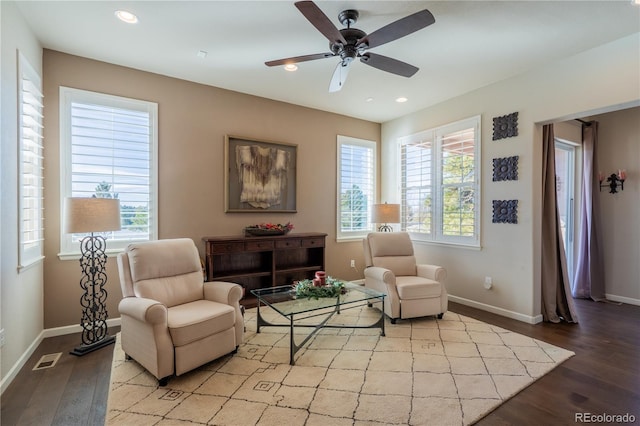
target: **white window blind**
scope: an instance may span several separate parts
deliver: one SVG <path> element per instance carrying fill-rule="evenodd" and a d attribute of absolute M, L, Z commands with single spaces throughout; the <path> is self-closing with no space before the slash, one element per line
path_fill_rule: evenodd
<path fill-rule="evenodd" d="M 66 149 L 61 159 L 66 165 L 64 196 L 81 197 L 116 198 L 120 200 L 121 218 L 121 230 L 107 233 L 110 250 L 121 248 L 132 241 L 157 239 L 157 170 L 156 149 L 157 105 L 153 103 L 66 88 L 61 88 L 61 100 L 64 104 L 61 116 L 64 122 L 60 129 L 66 134 L 61 138 Z M 62 252 L 77 251 L 77 240 L 83 236 L 75 234 L 71 237 L 66 236 Z"/>
<path fill-rule="evenodd" d="M 343 136 L 338 136 L 338 200 L 337 235 L 338 239 L 360 238 L 374 229 L 371 220 L 371 211 L 375 198 L 375 187 L 376 146 L 375 142 Z"/>
<path fill-rule="evenodd" d="M 433 143 L 429 140 L 416 138 L 411 142 L 401 145 L 401 183 L 402 187 L 401 210 L 401 220 L 403 230 L 428 235 L 432 234 L 432 208 L 433 204 L 432 185 L 432 173 Z"/>
<path fill-rule="evenodd" d="M 23 55 L 18 53 L 18 76 L 19 132 L 19 191 L 18 195 L 19 237 L 19 269 L 29 266 L 43 257 L 43 163 L 43 97 L 40 77 Z"/>
<path fill-rule="evenodd" d="M 441 140 L 442 188 L 442 209 L 441 234 L 445 236 L 460 237 L 473 237 L 475 232 L 475 212 L 476 208 L 475 197 L 476 180 L 475 167 L 475 129 L 471 127 L 460 131 L 444 134 Z"/>
<path fill-rule="evenodd" d="M 402 229 L 411 233 L 414 239 L 419 240 L 479 246 L 479 211 L 480 165 L 479 161 L 480 143 L 480 116 L 468 119 L 399 139 L 400 150 Z"/>

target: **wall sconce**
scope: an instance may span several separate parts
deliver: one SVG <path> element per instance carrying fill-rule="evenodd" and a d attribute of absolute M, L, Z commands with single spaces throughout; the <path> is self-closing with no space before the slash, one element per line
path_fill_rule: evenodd
<path fill-rule="evenodd" d="M 382 204 L 373 204 L 372 221 L 374 223 L 384 223 L 384 225 L 381 225 L 378 229 L 379 232 L 391 232 L 393 231 L 392 227 L 387 224 L 390 223 L 400 223 L 400 204 L 389 204 L 386 203 Z"/>
<path fill-rule="evenodd" d="M 600 192 L 603 187 L 609 187 L 610 189 L 609 193 L 614 194 L 618 192 L 617 189 L 619 183 L 620 189 L 624 191 L 624 182 L 626 179 L 626 170 L 618 170 L 618 174 L 613 173 L 605 179 L 607 183 L 603 184 L 604 177 L 601 171 L 598 176 L 600 184 Z"/>

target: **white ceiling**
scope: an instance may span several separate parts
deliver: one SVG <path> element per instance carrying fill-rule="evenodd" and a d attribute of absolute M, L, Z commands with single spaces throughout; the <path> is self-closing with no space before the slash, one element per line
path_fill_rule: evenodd
<path fill-rule="evenodd" d="M 435 24 L 408 36 L 370 50 L 417 66 L 421 70 L 409 79 L 374 69 L 357 61 L 352 66 L 344 88 L 338 93 L 328 93 L 329 81 L 338 61 L 336 57 L 301 63 L 297 72 L 287 72 L 281 67 L 266 67 L 264 61 L 328 51 L 328 42 L 289 1 L 17 1 L 19 8 L 44 47 L 50 49 L 245 93 L 378 122 L 384 122 L 565 57 L 640 31 L 640 8 L 629 0 L 583 1 L 315 1 L 320 8 L 338 28 L 342 28 L 336 16 L 344 9 L 358 9 L 361 17 L 354 26 L 368 33 L 405 16 L 426 8 L 435 16 Z M 139 23 L 132 25 L 124 24 L 114 17 L 115 9 L 126 9 L 138 15 Z M 401 105 L 394 101 L 400 95 L 410 99 Z M 209 53 L 203 60 L 196 55 L 201 49 Z"/>

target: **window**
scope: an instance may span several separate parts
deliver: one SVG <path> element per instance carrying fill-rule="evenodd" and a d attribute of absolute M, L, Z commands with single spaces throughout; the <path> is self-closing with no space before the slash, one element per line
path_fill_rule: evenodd
<path fill-rule="evenodd" d="M 338 180 L 337 239 L 344 239 L 361 238 L 374 229 L 371 220 L 371 209 L 375 199 L 375 192 L 376 142 L 363 140 L 339 135 L 337 141 L 338 163 Z"/>
<path fill-rule="evenodd" d="M 61 140 L 61 197 L 93 197 L 116 198 L 120 199 L 121 217 L 121 230 L 106 234 L 109 251 L 117 251 L 132 241 L 155 240 L 157 236 L 157 104 L 148 102 L 62 87 L 60 92 Z M 78 252 L 80 234 L 61 234 L 61 256 Z"/>
<path fill-rule="evenodd" d="M 40 77 L 23 55 L 18 53 L 18 72 L 19 162 L 19 183 L 18 196 L 19 244 L 18 269 L 24 268 L 43 258 L 43 124 L 43 98 Z"/>
<path fill-rule="evenodd" d="M 402 229 L 411 233 L 414 239 L 418 240 L 479 246 L 480 132 L 480 118 L 479 116 L 402 138 L 399 143 L 400 154 Z"/>

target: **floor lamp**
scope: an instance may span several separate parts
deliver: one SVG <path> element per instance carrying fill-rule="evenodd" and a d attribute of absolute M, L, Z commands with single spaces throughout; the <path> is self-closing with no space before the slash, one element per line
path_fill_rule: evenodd
<path fill-rule="evenodd" d="M 393 232 L 393 228 L 387 224 L 390 223 L 400 223 L 400 204 L 389 204 L 386 203 L 382 204 L 374 204 L 373 206 L 372 223 L 384 223 L 378 229 L 379 232 Z"/>
<path fill-rule="evenodd" d="M 83 311 L 81 320 L 82 334 L 82 344 L 74 349 L 71 354 L 80 356 L 114 343 L 115 337 L 108 335 L 106 321 L 108 317 L 106 306 L 107 292 L 105 288 L 107 277 L 105 268 L 107 259 L 105 237 L 93 233 L 121 230 L 119 199 L 101 198 L 65 198 L 65 233 L 90 233 L 80 241 L 81 256 L 80 263 L 82 274 L 80 285 L 83 291 L 80 301 Z"/>

